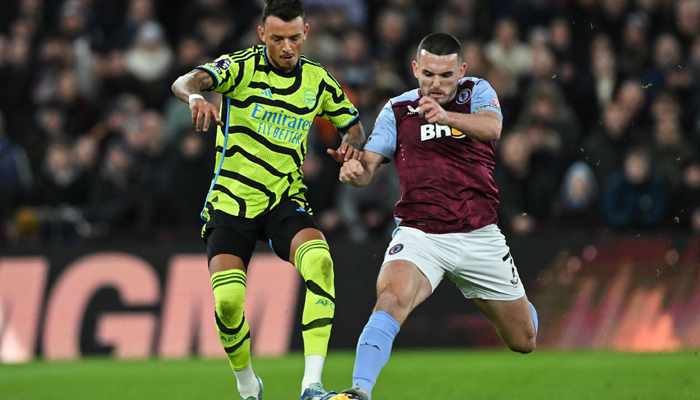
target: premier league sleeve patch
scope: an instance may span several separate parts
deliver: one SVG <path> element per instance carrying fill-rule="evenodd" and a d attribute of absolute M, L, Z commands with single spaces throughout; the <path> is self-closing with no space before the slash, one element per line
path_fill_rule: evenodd
<path fill-rule="evenodd" d="M 210 65 L 218 74 L 222 74 L 229 68 L 231 64 L 231 60 L 228 58 L 223 58 Z"/>

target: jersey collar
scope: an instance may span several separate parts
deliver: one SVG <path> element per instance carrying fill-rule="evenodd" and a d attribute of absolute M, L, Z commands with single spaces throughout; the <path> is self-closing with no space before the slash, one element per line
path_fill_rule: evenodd
<path fill-rule="evenodd" d="M 269 61 L 267 55 L 266 46 L 263 46 L 263 51 L 264 61 L 267 68 L 271 71 L 280 76 L 285 77 L 293 77 L 298 75 L 301 71 L 301 54 L 299 57 L 298 64 L 296 68 L 291 71 L 287 72 L 280 70 L 274 67 Z"/>

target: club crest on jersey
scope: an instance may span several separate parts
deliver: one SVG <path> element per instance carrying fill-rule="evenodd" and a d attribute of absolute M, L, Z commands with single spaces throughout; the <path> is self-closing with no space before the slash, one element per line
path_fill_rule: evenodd
<path fill-rule="evenodd" d="M 313 109 L 316 104 L 316 93 L 310 90 L 308 90 L 304 92 L 304 98 L 306 105 L 309 109 Z"/>
<path fill-rule="evenodd" d="M 445 125 L 433 124 L 426 124 L 421 126 L 421 141 L 425 141 L 450 136 L 456 139 L 462 139 L 466 137 L 463 132 Z"/>
<path fill-rule="evenodd" d="M 397 244 L 391 248 L 388 253 L 390 254 L 388 255 L 393 255 L 399 252 L 404 248 L 403 244 Z"/>
<path fill-rule="evenodd" d="M 458 95 L 456 101 L 457 104 L 465 104 L 470 99 L 471 95 L 471 90 L 469 89 L 463 89 Z"/>

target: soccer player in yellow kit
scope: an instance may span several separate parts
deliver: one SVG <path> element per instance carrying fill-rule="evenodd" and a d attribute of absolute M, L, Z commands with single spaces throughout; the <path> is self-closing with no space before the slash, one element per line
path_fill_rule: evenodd
<path fill-rule="evenodd" d="M 319 399 L 327 394 L 320 383 L 335 309 L 333 264 L 327 243 L 311 215 L 304 193 L 306 189 L 301 168 L 307 150 L 306 139 L 314 118 L 319 116 L 332 122 L 343 136 L 341 147 L 327 151 L 339 162 L 358 158 L 365 139 L 358 112 L 347 98 L 339 84 L 326 69 L 300 53 L 308 31 L 303 6 L 299 0 L 268 0 L 263 10 L 259 35 L 264 44 L 222 56 L 177 79 L 171 88 L 178 98 L 189 103 L 196 130 L 207 130 L 212 121 L 218 125 L 216 147 L 217 152 L 214 177 L 201 217 L 206 222 L 202 232 L 207 248 L 212 286 L 216 303 L 216 322 L 221 341 L 236 377 L 238 390 L 244 400 L 262 400 L 263 382 L 253 373 L 250 354 L 250 332 L 243 312 L 246 284 L 246 270 L 257 240 L 268 241 L 277 255 L 293 264 L 301 273 L 307 288 L 302 320 L 305 355 L 305 371 L 302 383 L 302 400 Z M 220 113 L 200 95 L 202 90 L 215 90 L 223 95 Z"/>

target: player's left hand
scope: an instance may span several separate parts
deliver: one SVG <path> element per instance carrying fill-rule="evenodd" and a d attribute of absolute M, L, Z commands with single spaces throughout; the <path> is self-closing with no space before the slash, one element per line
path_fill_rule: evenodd
<path fill-rule="evenodd" d="M 340 146 L 337 150 L 327 149 L 327 153 L 333 157 L 337 162 L 342 164 L 347 161 L 351 159 L 360 160 L 362 156 L 362 152 L 354 148 L 352 144 L 345 142 L 340 144 Z"/>
<path fill-rule="evenodd" d="M 419 101 L 419 108 L 418 112 L 420 116 L 424 117 L 429 123 L 437 123 L 446 125 L 448 121 L 448 115 L 446 111 L 434 100 L 427 96 L 423 96 Z"/>

